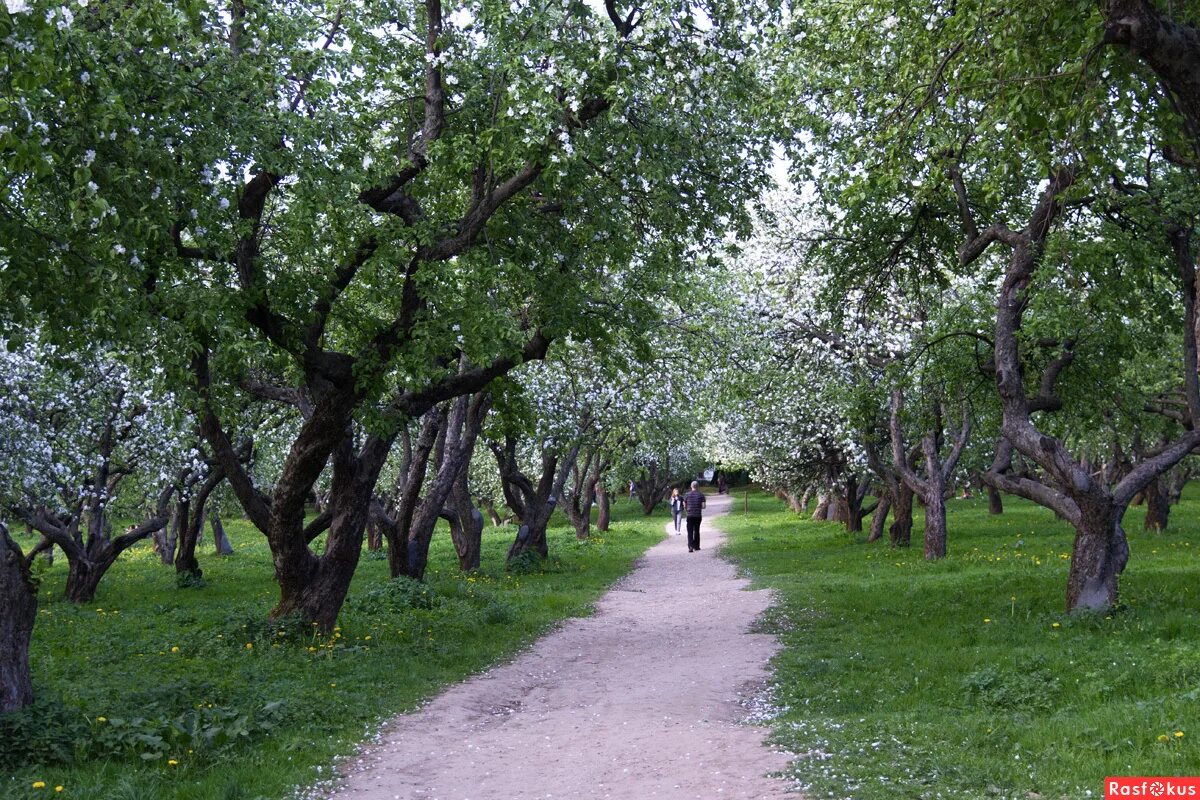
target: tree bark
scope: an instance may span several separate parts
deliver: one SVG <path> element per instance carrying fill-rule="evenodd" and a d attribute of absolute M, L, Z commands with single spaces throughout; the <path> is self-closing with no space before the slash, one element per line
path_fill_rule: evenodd
<path fill-rule="evenodd" d="M 1126 48 L 1137 56 L 1155 72 L 1171 100 L 1171 106 L 1181 118 L 1195 149 L 1200 141 L 1200 29 L 1161 14 L 1151 0 L 1111 0 L 1107 4 L 1104 43 Z M 1168 15 L 1172 9 L 1168 3 Z"/>
<path fill-rule="evenodd" d="M 606 482 L 603 478 L 602 480 L 598 482 L 596 490 L 598 510 L 596 527 L 598 531 L 603 532 L 609 531 L 611 522 L 611 496 L 607 489 Z"/>
<path fill-rule="evenodd" d="M 494 502 L 490 499 L 486 498 L 480 498 L 479 503 L 493 526 L 494 527 L 500 527 L 504 521 L 496 510 Z"/>
<path fill-rule="evenodd" d="M 908 485 L 902 484 L 894 496 L 891 509 L 894 520 L 889 528 L 889 539 L 892 547 L 910 547 L 913 524 L 913 509 L 914 493 Z"/>
<path fill-rule="evenodd" d="M 422 581 L 428 562 L 428 552 L 438 518 L 443 514 L 444 507 L 461 473 L 465 472 L 491 401 L 489 395 L 485 392 L 472 397 L 464 396 L 455 400 L 443 426 L 436 447 L 438 458 L 437 470 L 413 516 L 407 534 L 407 576 Z M 469 512 L 465 523 L 474 526 Z"/>
<path fill-rule="evenodd" d="M 1189 479 L 1188 470 L 1181 465 L 1177 465 L 1170 473 L 1169 488 L 1168 496 L 1171 505 L 1177 505 L 1181 500 L 1183 490 Z"/>
<path fill-rule="evenodd" d="M 661 467 L 657 459 L 651 461 L 649 465 L 649 472 L 643 467 L 638 483 L 637 494 L 645 515 L 649 516 L 663 500 L 667 489 L 671 483 L 671 476 L 670 457 L 666 456 Z"/>
<path fill-rule="evenodd" d="M 1125 533 L 1121 525 L 1122 510 L 1114 504 L 1106 492 L 1098 497 L 1079 500 L 1081 514 L 1077 522 L 1066 594 L 1067 609 L 1072 610 L 1102 610 L 1114 604 L 1118 596 L 1118 579 L 1128 560 L 1129 551 Z"/>
<path fill-rule="evenodd" d="M 1167 528 L 1170 509 L 1168 493 L 1168 477 L 1164 475 L 1156 478 L 1145 488 L 1144 493 L 1146 500 L 1146 511 L 1144 525 L 1144 529 L 1161 532 Z"/>
<path fill-rule="evenodd" d="M 193 515 L 192 498 L 180 500 L 177 506 L 178 534 L 174 562 L 177 578 L 181 576 L 201 577 L 202 573 L 196 558 L 196 548 L 203 519 L 198 507 Z"/>
<path fill-rule="evenodd" d="M 573 469 L 573 482 L 571 496 L 563 508 L 576 531 L 577 539 L 582 541 L 589 537 L 591 522 L 591 511 L 597 488 L 608 465 L 602 451 L 603 441 L 593 444 L 586 458 Z"/>
<path fill-rule="evenodd" d="M 864 481 L 860 483 L 858 474 L 850 473 L 847 478 L 844 486 L 847 512 L 845 523 L 849 533 L 861 532 L 863 528 L 862 519 L 876 510 L 878 506 L 878 501 L 873 504 L 865 504 L 865 500 L 870 488 L 870 481 Z"/>
<path fill-rule="evenodd" d="M 891 496 L 890 492 L 885 492 L 878 502 L 878 504 L 874 511 L 871 528 L 867 541 L 870 543 L 880 540 L 883 536 L 883 532 L 892 504 Z"/>
<path fill-rule="evenodd" d="M 559 464 L 556 456 L 548 453 L 543 455 L 543 474 L 535 493 L 528 497 L 525 504 L 526 512 L 521 525 L 507 555 L 509 561 L 528 551 L 534 551 L 544 558 L 548 556 L 546 533 L 549 522 L 560 498 L 568 475 L 576 460 L 581 446 L 578 439 Z"/>
<path fill-rule="evenodd" d="M 302 528 L 300 538 L 290 537 L 274 542 L 276 577 L 280 587 L 280 599 L 269 615 L 274 620 L 297 613 L 305 622 L 314 623 L 324 632 L 332 632 L 361 554 L 365 528 L 378 475 L 394 440 L 394 436 L 369 435 L 359 454 L 354 452 L 348 429 L 343 440 L 334 452 L 332 479 L 328 513 L 328 532 L 323 553 L 319 558 L 307 546 L 317 534 Z M 288 516 L 300 511 L 295 522 L 303 522 L 303 501 Z M 271 516 L 276 518 L 277 512 L 272 503 Z"/>
<path fill-rule="evenodd" d="M 827 508 L 826 520 L 832 522 L 848 523 L 850 515 L 849 506 L 846 497 L 842 495 L 839 491 L 831 492 L 830 499 Z"/>
<path fill-rule="evenodd" d="M 0 609 L 4 609 L 0 616 L 0 714 L 18 710 L 33 702 L 33 694 L 29 654 L 29 646 L 37 615 L 37 585 L 32 578 L 28 563 L 20 548 L 10 536 L 6 526 L 0 523 Z"/>
<path fill-rule="evenodd" d="M 222 521 L 218 512 L 214 511 L 210 516 L 209 524 L 213 534 L 215 550 L 217 555 L 232 555 L 234 551 L 226 535 Z"/>
<path fill-rule="evenodd" d="M 420 491 L 425 481 L 427 469 L 446 419 L 442 412 L 434 408 L 424 416 L 418 437 L 407 458 L 408 466 L 400 494 L 393 509 L 386 509 L 377 502 L 372 508 L 373 516 L 383 533 L 388 545 L 389 574 L 393 579 L 409 573 L 409 534 L 411 523 L 420 502 Z"/>
<path fill-rule="evenodd" d="M 930 561 L 946 557 L 947 547 L 945 496 L 947 485 L 970 435 L 971 425 L 969 414 L 964 410 L 962 426 L 948 457 L 942 462 L 940 454 L 942 442 L 944 413 L 940 400 L 933 403 L 933 428 L 926 431 L 920 443 L 925 462 L 924 475 L 920 477 L 909 464 L 903 441 L 900 418 L 903 401 L 901 391 L 895 388 L 892 393 L 889 427 L 893 453 L 893 466 L 904 482 L 922 502 L 925 514 L 924 537 L 924 557 Z"/>
<path fill-rule="evenodd" d="M 986 490 L 988 501 L 988 510 L 990 515 L 1003 515 L 1003 501 L 1001 493 L 992 486 L 987 486 Z"/>
<path fill-rule="evenodd" d="M 827 493 L 823 493 L 818 496 L 818 501 L 811 519 L 815 521 L 826 521 L 829 513 L 830 497 Z"/>
<path fill-rule="evenodd" d="M 481 542 L 484 519 L 482 513 L 473 505 L 467 482 L 467 470 L 462 469 L 449 498 L 447 506 L 449 511 L 450 533 L 459 561 L 459 568 L 465 572 L 479 569 L 481 564 Z"/>
<path fill-rule="evenodd" d="M 367 526 L 367 545 L 368 551 L 373 552 L 383 549 L 383 535 L 381 527 L 373 516 L 368 519 Z"/>
<path fill-rule="evenodd" d="M 940 470 L 934 469 L 928 479 L 928 491 L 925 495 L 924 556 L 927 560 L 937 560 L 945 557 L 947 553 L 947 540 L 945 494 L 945 484 Z"/>

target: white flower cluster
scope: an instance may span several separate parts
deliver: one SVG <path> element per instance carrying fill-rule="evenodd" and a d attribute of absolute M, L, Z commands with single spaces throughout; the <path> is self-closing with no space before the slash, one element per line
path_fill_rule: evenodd
<path fill-rule="evenodd" d="M 173 480 L 178 469 L 197 455 L 189 445 L 183 416 L 172 394 L 158 386 L 152 378 L 138 376 L 125 364 L 98 348 L 87 351 L 69 351 L 41 343 L 34 337 L 24 343 L 7 342 L 0 350 L 0 508 L 46 508 L 58 513 L 77 514 L 80 509 L 94 506 L 104 509 L 119 498 L 124 482 L 154 491 Z M 132 505 L 144 505 L 146 497 L 127 498 Z"/>

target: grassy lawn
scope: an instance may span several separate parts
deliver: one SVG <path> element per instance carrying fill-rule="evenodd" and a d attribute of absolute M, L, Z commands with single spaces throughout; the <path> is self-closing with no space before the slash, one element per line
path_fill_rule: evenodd
<path fill-rule="evenodd" d="M 1042 508 L 1008 497 L 1004 516 L 990 517 L 983 498 L 949 502 L 949 557 L 940 563 L 925 563 L 916 530 L 910 550 L 846 535 L 843 526 L 796 517 L 771 497 L 752 493 L 748 515 L 738 491 L 732 515 L 719 523 L 731 534 L 727 550 L 760 587 L 774 588 L 779 603 L 763 626 L 778 633 L 786 648 L 775 659 L 776 743 L 799 755 L 791 770 L 810 798 L 1099 798 L 1107 775 L 1199 775 L 1200 759 L 1200 493 L 1192 492 L 1172 511 L 1169 529 L 1160 535 L 1142 531 L 1143 511 L 1134 507 L 1126 517 L 1132 555 L 1121 585 L 1123 606 L 1109 614 L 1073 617 L 1062 612 L 1072 530 Z"/>
<path fill-rule="evenodd" d="M 146 545 L 124 555 L 102 582 L 95 603 L 75 607 L 61 598 L 66 562 L 61 557 L 43 578 L 31 657 L 39 703 L 25 717 L 0 720 L 0 798 L 222 799 L 287 797 L 300 787 L 329 778 L 332 759 L 353 749 L 382 717 L 413 707 L 439 689 L 506 658 L 563 618 L 589 614 L 594 600 L 662 536 L 664 513 L 646 519 L 638 506 L 623 500 L 615 505 L 612 531 L 580 544 L 567 526 L 550 530 L 551 559 L 541 573 L 505 574 L 502 563 L 515 529 L 485 527 L 482 572 L 461 575 L 447 532 L 440 530 L 435 538 L 426 586 L 387 592 L 387 560 L 363 555 L 338 632 L 326 639 L 305 630 L 272 631 L 264 620 L 277 595 L 264 538 L 243 522 L 226 526 L 236 554 L 223 558 L 211 554 L 211 537 L 201 546 L 206 588 L 176 589 L 173 568 L 163 566 Z"/>

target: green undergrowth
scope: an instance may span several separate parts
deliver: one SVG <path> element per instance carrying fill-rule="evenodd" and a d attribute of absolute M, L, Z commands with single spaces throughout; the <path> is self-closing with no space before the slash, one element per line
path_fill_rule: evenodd
<path fill-rule="evenodd" d="M 718 523 L 731 534 L 726 550 L 759 586 L 775 590 L 778 604 L 759 624 L 779 637 L 785 648 L 774 660 L 774 742 L 797 755 L 788 774 L 809 798 L 893 799 L 898 798 L 1100 798 L 1108 775 L 1198 775 L 1200 764 L 1200 494 L 1192 492 L 1172 511 L 1169 529 L 1161 534 L 1142 531 L 1143 511 L 1134 507 L 1126 517 L 1132 555 L 1121 583 L 1121 606 L 1108 613 L 1072 616 L 1062 611 L 1073 531 L 1042 508 L 1007 497 L 1003 516 L 990 516 L 983 499 L 953 500 L 948 507 L 949 557 L 931 564 L 922 559 L 919 512 L 912 549 L 892 550 L 886 541 L 871 543 L 833 523 L 816 523 L 792 514 L 770 496 L 752 494 L 746 514 L 740 493 L 732 514 Z"/>
<path fill-rule="evenodd" d="M 31 658 L 38 702 L 25 713 L 0 717 L 0 798 L 49 798 L 228 800 L 289 797 L 296 789 L 329 779 L 333 759 L 348 753 L 383 717 L 411 708 L 441 689 L 510 656 L 564 618 L 589 614 L 594 601 L 663 533 L 664 514 L 646 518 L 628 501 L 616 504 L 611 531 L 579 543 L 569 527 L 549 531 L 550 559 L 509 573 L 503 559 L 516 531 L 511 527 L 484 529 L 482 571 L 462 575 L 445 529 L 435 536 L 426 583 L 389 579 L 383 553 L 364 553 L 335 633 L 324 637 L 295 619 L 269 623 L 265 615 L 276 599 L 270 556 L 263 537 L 243 522 L 226 525 L 236 553 L 226 558 L 212 555 L 210 539 L 200 548 L 204 586 L 178 588 L 173 568 L 162 565 L 147 545 L 126 553 L 101 584 L 95 602 L 76 607 L 62 599 L 66 563 L 61 558 L 43 574 Z"/>

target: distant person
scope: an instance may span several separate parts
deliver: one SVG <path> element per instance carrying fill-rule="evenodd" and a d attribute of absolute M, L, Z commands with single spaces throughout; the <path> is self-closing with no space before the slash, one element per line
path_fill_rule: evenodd
<path fill-rule="evenodd" d="M 717 482 L 718 488 L 718 493 L 724 495 L 727 491 L 727 483 L 725 475 L 722 473 L 719 477 Z"/>
<path fill-rule="evenodd" d="M 670 505 L 673 516 L 674 526 L 676 534 L 680 536 L 681 522 L 684 510 L 684 501 L 677 487 L 672 489 L 670 499 Z"/>
<path fill-rule="evenodd" d="M 698 490 L 698 482 L 694 480 L 691 484 L 691 490 L 684 497 L 689 553 L 700 550 L 700 529 L 702 518 L 702 511 L 706 505 L 706 496 Z"/>
<path fill-rule="evenodd" d="M 632 503 L 636 498 L 637 490 L 637 486 L 636 482 L 631 480 L 629 486 L 629 499 Z"/>

